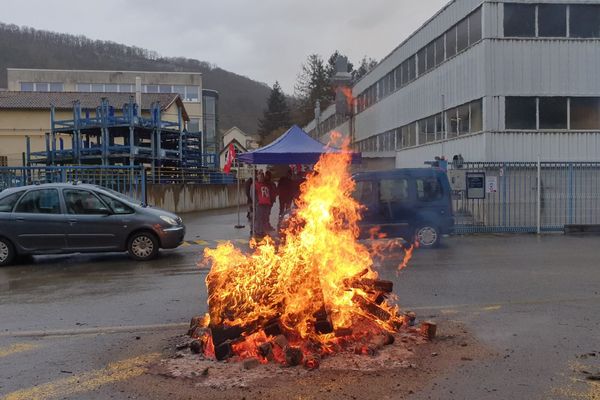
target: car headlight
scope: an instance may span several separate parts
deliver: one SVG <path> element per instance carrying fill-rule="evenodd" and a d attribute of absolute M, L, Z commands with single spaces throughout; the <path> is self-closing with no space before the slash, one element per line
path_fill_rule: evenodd
<path fill-rule="evenodd" d="M 173 218 L 168 216 L 160 216 L 160 219 L 164 221 L 165 222 L 170 225 L 176 226 L 178 225 L 177 221 Z"/>

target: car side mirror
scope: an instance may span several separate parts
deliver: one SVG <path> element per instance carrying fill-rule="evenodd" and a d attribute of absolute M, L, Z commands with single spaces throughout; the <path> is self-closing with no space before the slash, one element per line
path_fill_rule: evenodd
<path fill-rule="evenodd" d="M 112 211 L 107 208 L 103 208 L 99 209 L 99 214 L 102 215 L 107 216 L 112 215 Z"/>

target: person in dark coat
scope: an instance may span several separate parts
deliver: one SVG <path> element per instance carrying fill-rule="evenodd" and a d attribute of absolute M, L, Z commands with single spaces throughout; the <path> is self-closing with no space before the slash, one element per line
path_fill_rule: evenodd
<path fill-rule="evenodd" d="M 279 217 L 281 218 L 290 207 L 293 199 L 295 190 L 294 185 L 292 178 L 292 170 L 288 168 L 286 176 L 281 177 L 278 183 L 277 190 L 279 198 Z"/>

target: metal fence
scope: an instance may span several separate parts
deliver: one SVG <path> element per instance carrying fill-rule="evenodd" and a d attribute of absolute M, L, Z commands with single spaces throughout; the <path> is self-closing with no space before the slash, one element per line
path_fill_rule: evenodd
<path fill-rule="evenodd" d="M 592 162 L 521 162 L 499 163 L 470 163 L 465 163 L 459 168 L 454 167 L 448 172 L 453 190 L 453 204 L 455 215 L 457 233 L 493 232 L 525 232 L 562 231 L 566 225 L 585 225 L 600 224 L 600 163 Z"/>
<path fill-rule="evenodd" d="M 236 183 L 236 177 L 232 174 L 227 174 L 219 170 L 207 169 L 187 169 L 177 168 L 161 167 L 155 169 L 152 177 L 149 177 L 149 181 L 153 183 L 166 184 L 232 184 Z"/>
<path fill-rule="evenodd" d="M 145 202 L 146 198 L 146 174 L 142 167 L 129 166 L 45 166 L 43 167 L 0 167 L 0 191 L 7 188 L 34 184 L 75 182 L 99 185 L 114 190 Z"/>

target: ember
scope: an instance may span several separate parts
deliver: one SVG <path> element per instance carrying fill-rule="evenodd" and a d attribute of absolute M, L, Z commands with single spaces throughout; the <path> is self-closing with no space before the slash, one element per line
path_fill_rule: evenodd
<path fill-rule="evenodd" d="M 346 154 L 325 154 L 303 186 L 297 210 L 285 232 L 285 241 L 277 246 L 270 238 L 251 243 L 252 254 L 245 254 L 230 243 L 223 244 L 214 249 L 205 249 L 205 262 L 213 264 L 206 279 L 209 311 L 205 318 L 193 318 L 190 335 L 201 343 L 205 355 L 222 361 L 229 358 L 244 359 L 257 359 L 262 363 L 273 361 L 287 366 L 303 365 L 309 369 L 318 368 L 322 358 L 334 353 L 344 351 L 374 355 L 381 347 L 394 342 L 394 335 L 410 319 L 387 301 L 392 292 L 392 282 L 378 279 L 378 274 L 373 269 L 373 255 L 366 246 L 357 241 L 361 206 L 350 196 L 355 186 L 348 169 L 350 156 Z M 405 254 L 401 267 L 405 266 L 412 252 L 412 247 Z"/>

